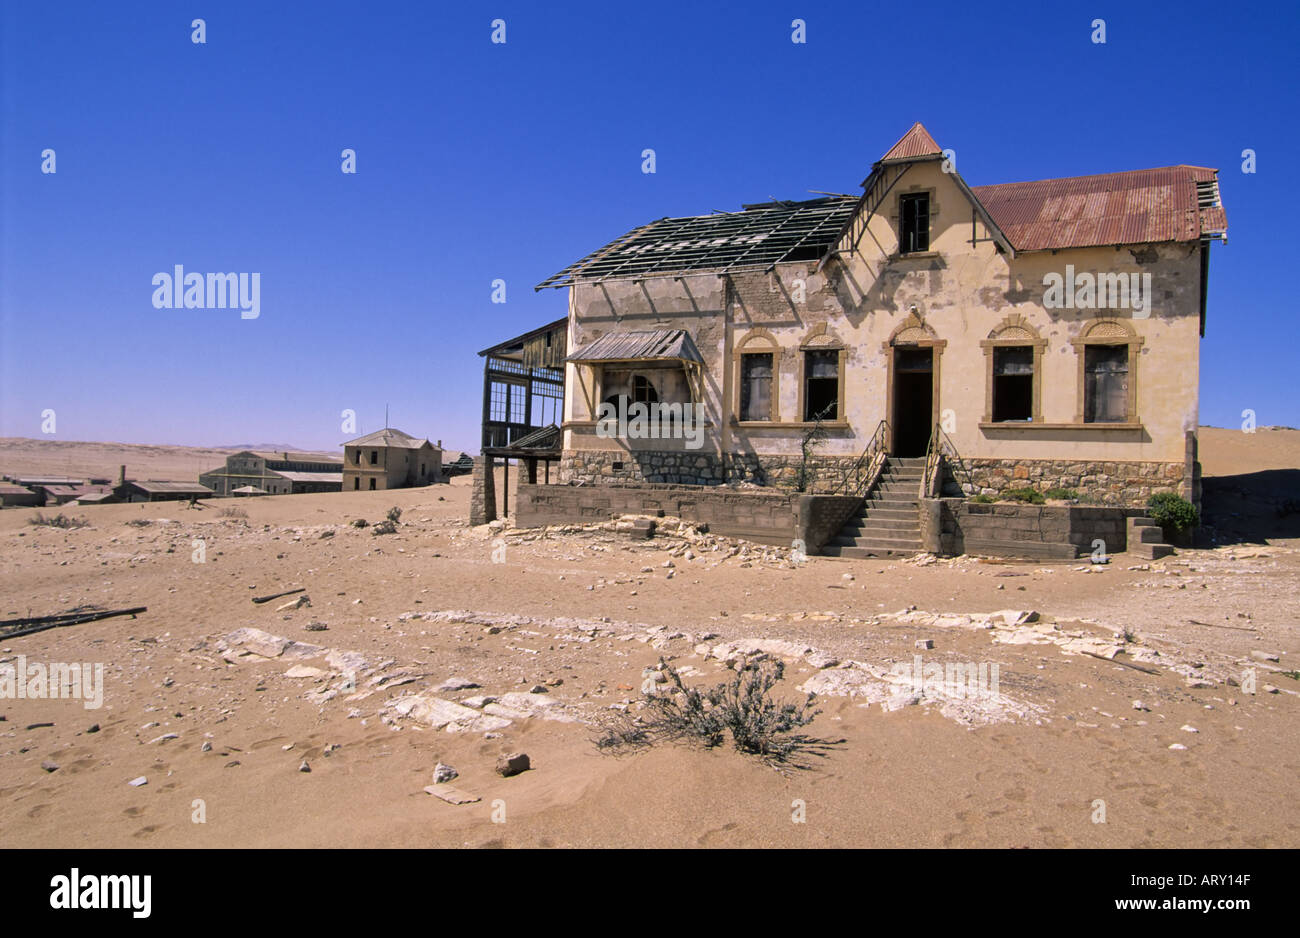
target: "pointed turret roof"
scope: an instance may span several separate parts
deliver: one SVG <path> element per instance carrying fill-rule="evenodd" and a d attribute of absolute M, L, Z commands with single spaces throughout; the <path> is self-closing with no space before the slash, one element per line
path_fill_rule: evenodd
<path fill-rule="evenodd" d="M 921 122 L 917 122 L 880 158 L 880 162 L 914 159 L 931 156 L 938 156 L 942 154 L 941 149 Z"/>

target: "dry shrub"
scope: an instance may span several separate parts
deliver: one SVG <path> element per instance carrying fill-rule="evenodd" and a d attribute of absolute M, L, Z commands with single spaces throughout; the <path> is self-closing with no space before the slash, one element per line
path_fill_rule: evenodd
<path fill-rule="evenodd" d="M 68 516 L 60 513 L 49 518 L 38 512 L 34 517 L 28 519 L 28 524 L 36 526 L 45 526 L 65 529 L 82 528 L 89 527 L 89 521 L 84 518 Z"/>
<path fill-rule="evenodd" d="M 677 671 L 660 658 L 660 669 L 668 676 L 668 685 L 661 691 L 643 694 L 643 711 L 635 716 L 625 711 L 606 718 L 593 742 L 602 751 L 616 754 L 643 749 L 661 742 L 680 742 L 712 748 L 722 744 L 729 735 L 737 751 L 756 756 L 774 768 L 810 768 L 809 757 L 823 758 L 828 750 L 841 744 L 844 740 L 827 740 L 796 732 L 811 723 L 820 711 L 811 709 L 814 697 L 809 695 L 802 704 L 776 701 L 770 694 L 785 672 L 780 660 L 749 661 L 728 680 L 704 691 L 686 686 Z"/>

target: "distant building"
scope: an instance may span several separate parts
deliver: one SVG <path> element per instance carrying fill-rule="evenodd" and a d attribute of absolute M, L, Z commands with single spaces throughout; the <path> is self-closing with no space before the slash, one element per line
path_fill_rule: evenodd
<path fill-rule="evenodd" d="M 145 481 L 129 480 L 118 484 L 112 492 L 116 501 L 127 502 L 187 501 L 193 498 L 211 498 L 215 493 L 208 487 L 197 483 L 168 481 Z"/>
<path fill-rule="evenodd" d="M 44 495 L 44 505 L 49 506 L 63 505 L 75 501 L 79 503 L 89 503 L 94 500 L 90 496 L 111 494 L 112 489 L 110 485 L 104 484 L 75 484 L 71 485 L 57 484 L 42 484 L 33 487 Z"/>
<path fill-rule="evenodd" d="M 43 493 L 30 489 L 24 486 L 12 483 L 0 483 L 0 506 L 7 507 L 38 507 L 44 505 L 44 497 Z"/>
<path fill-rule="evenodd" d="M 441 463 L 442 450 L 428 440 L 415 438 L 399 430 L 386 428 L 344 443 L 343 491 L 379 490 L 428 485 L 442 480 Z"/>
<path fill-rule="evenodd" d="M 340 491 L 343 485 L 342 460 L 338 457 L 298 452 L 272 452 L 247 450 L 229 456 L 225 466 L 200 474 L 199 482 L 213 490 L 217 495 L 226 496 L 250 487 L 261 490 L 259 494 L 291 494 Z"/>

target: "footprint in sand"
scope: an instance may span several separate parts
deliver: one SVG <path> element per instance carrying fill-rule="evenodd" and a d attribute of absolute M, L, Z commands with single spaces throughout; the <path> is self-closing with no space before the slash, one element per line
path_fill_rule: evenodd
<path fill-rule="evenodd" d="M 249 747 L 249 751 L 255 751 L 273 745 L 282 745 L 288 742 L 288 736 L 280 736 L 254 742 Z"/>
<path fill-rule="evenodd" d="M 132 837 L 141 838 L 150 835 L 161 829 L 161 825 L 147 825 L 134 833 Z"/>
<path fill-rule="evenodd" d="M 144 807 L 133 806 L 125 809 L 123 813 L 125 816 L 133 818 L 140 816 L 144 811 Z"/>
<path fill-rule="evenodd" d="M 708 846 L 712 839 L 718 839 L 719 835 L 735 830 L 738 826 L 734 821 L 722 826 L 722 827 L 708 831 L 697 839 L 697 843 L 702 846 Z"/>
<path fill-rule="evenodd" d="M 50 804 L 41 804 L 33 807 L 27 812 L 27 816 L 34 819 L 42 817 L 48 813 L 53 806 Z"/>

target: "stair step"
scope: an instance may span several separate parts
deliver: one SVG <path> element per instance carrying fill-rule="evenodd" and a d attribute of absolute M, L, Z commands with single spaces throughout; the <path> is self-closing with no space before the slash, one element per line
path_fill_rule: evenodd
<path fill-rule="evenodd" d="M 915 509 L 873 508 L 854 517 L 859 520 L 893 520 L 906 521 L 910 523 L 917 523 L 917 513 Z"/>
<path fill-rule="evenodd" d="M 870 518 L 856 519 L 846 523 L 841 533 L 847 533 L 850 528 L 859 529 L 867 529 L 919 531 L 919 525 L 915 518 L 908 519 L 880 518 L 873 516 Z"/>
<path fill-rule="evenodd" d="M 874 548 L 852 547 L 836 545 L 826 545 L 822 550 L 822 555 L 847 559 L 880 559 L 903 558 L 913 556 L 921 551 L 912 549 L 899 550 Z"/>
<path fill-rule="evenodd" d="M 919 552 L 922 546 L 919 538 L 909 539 L 905 538 L 861 537 L 852 538 L 839 536 L 831 542 L 835 546 L 894 550 Z"/>
<path fill-rule="evenodd" d="M 868 511 L 878 508 L 894 510 L 908 510 L 916 513 L 920 502 L 916 499 L 893 498 L 873 498 L 864 503 Z"/>

